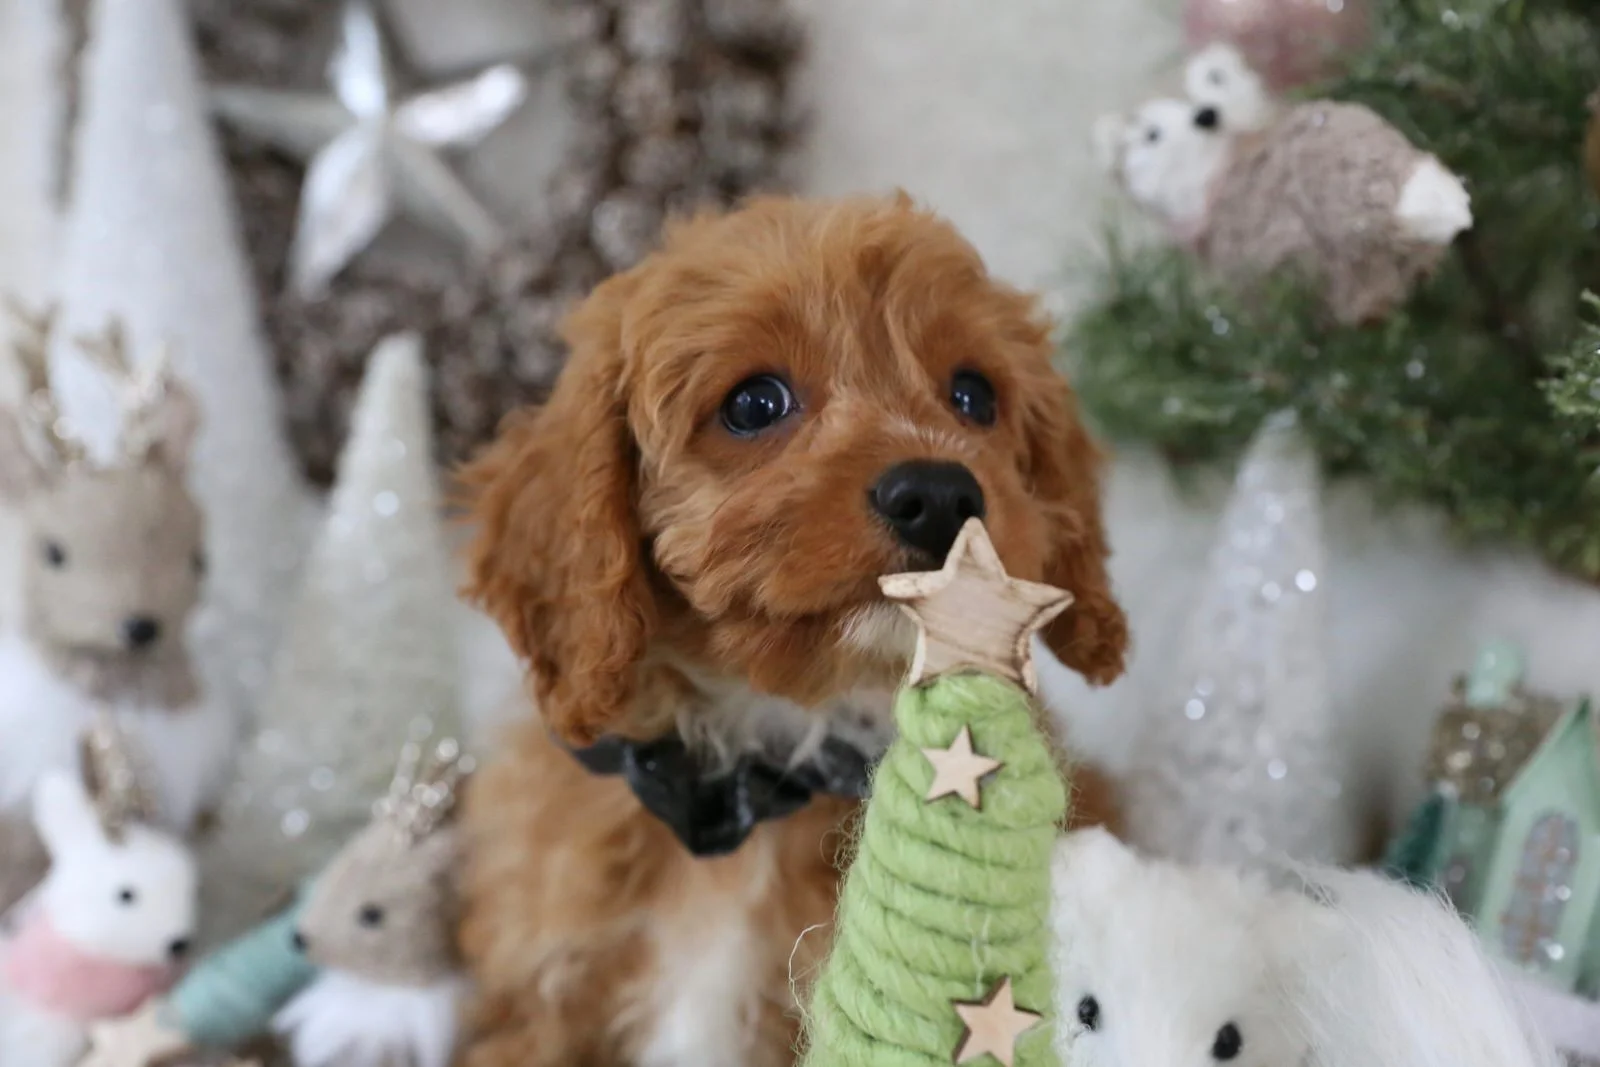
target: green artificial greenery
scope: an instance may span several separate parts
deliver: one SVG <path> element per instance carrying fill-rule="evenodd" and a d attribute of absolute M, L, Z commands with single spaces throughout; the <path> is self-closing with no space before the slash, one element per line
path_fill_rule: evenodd
<path fill-rule="evenodd" d="M 1331 472 L 1364 475 L 1383 499 L 1426 502 L 1444 508 L 1463 534 L 1532 544 L 1556 564 L 1594 580 L 1600 573 L 1600 301 L 1584 301 L 1585 290 L 1600 290 L 1600 206 L 1583 166 L 1589 97 L 1600 85 L 1600 2 L 1573 0 L 1374 0 L 1377 40 L 1340 79 L 1306 95 L 1367 104 L 1468 180 L 1476 224 L 1403 308 L 1375 326 L 1337 328 L 1318 313 L 1316 297 L 1286 277 L 1245 297 L 1217 290 L 1182 249 L 1129 250 L 1112 238 L 1098 295 L 1069 331 L 1063 344 L 1086 404 L 1111 437 L 1152 442 L 1179 463 L 1226 458 L 1239 451 L 1268 413 L 1291 407 Z"/>

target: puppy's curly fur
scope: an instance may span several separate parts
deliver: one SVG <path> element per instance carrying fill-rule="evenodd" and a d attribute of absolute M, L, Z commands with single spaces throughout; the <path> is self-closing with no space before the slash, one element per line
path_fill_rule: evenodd
<path fill-rule="evenodd" d="M 1052 367 L 1049 327 L 1031 298 L 996 281 L 953 227 L 902 198 L 825 202 L 774 198 L 668 226 L 660 252 L 598 288 L 566 323 L 572 358 L 546 407 L 516 418 L 464 475 L 476 494 L 468 594 L 497 620 L 527 665 L 540 716 L 513 727 L 505 752 L 479 774 L 465 806 L 469 841 L 462 943 L 480 988 L 465 1063 L 470 1067 L 611 1064 L 777 1067 L 790 1059 L 796 1014 L 789 975 L 804 976 L 825 949 L 849 804 L 829 799 L 760 829 L 732 857 L 693 860 L 617 779 L 588 776 L 551 737 L 581 745 L 608 733 L 650 738 L 675 728 L 724 755 L 780 737 L 800 747 L 831 730 L 880 747 L 889 731 L 888 694 L 905 667 L 909 635 L 876 586 L 879 575 L 923 567 L 868 506 L 869 489 L 889 466 L 915 458 L 961 462 L 983 487 L 988 530 L 1011 573 L 1071 590 L 1076 603 L 1044 636 L 1066 664 L 1101 685 L 1121 674 L 1127 625 L 1109 587 L 1098 497 L 1100 458 L 1079 420 L 1072 391 Z M 780 374 L 792 384 L 800 413 L 755 438 L 733 436 L 719 422 L 720 404 L 735 385 L 758 374 Z M 969 424 L 950 404 L 951 377 L 974 370 L 994 383 L 1000 416 L 992 428 Z M 1082 797 L 1079 809 L 1096 821 L 1103 797 Z"/>

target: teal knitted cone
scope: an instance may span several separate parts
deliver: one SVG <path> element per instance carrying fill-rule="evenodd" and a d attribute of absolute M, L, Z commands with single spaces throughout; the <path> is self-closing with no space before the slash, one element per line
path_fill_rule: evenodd
<path fill-rule="evenodd" d="M 1016 1040 L 1015 1067 L 1056 1067 L 1049 1022 L 1053 982 L 1046 955 L 1052 850 L 1064 821 L 1068 797 L 1061 771 L 1035 721 L 1034 704 L 1022 689 L 996 676 L 964 671 L 901 692 L 894 710 L 899 733 L 876 773 L 855 860 L 844 883 L 832 951 L 812 994 L 803 1067 L 949 1067 L 966 1029 L 953 1004 L 982 1001 L 1008 976 L 1017 1007 L 1046 1017 Z M 974 751 L 1004 764 L 981 781 L 981 807 L 976 811 L 958 795 L 925 802 L 936 773 L 922 749 L 948 749 L 964 727 L 970 728 Z M 986 1055 L 968 1062 L 995 1067 L 995 1059 Z"/>

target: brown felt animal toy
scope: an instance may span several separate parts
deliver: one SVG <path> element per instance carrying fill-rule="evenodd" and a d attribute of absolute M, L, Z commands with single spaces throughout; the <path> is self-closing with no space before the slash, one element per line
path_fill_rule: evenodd
<path fill-rule="evenodd" d="M 1210 102 L 1166 99 L 1149 102 L 1128 119 L 1105 122 L 1098 130 L 1107 166 L 1135 202 L 1159 215 L 1211 270 L 1232 286 L 1246 288 L 1284 268 L 1300 272 L 1321 292 L 1328 314 L 1338 323 L 1359 324 L 1381 319 L 1408 297 L 1416 283 L 1435 269 L 1456 236 L 1471 227 L 1470 197 L 1462 181 L 1369 108 L 1320 100 L 1274 113 L 1261 111 L 1247 91 L 1234 104 L 1249 114 L 1231 120 L 1227 93 Z"/>
<path fill-rule="evenodd" d="M 392 788 L 371 824 L 342 848 L 314 883 L 297 923 L 295 942 L 320 969 L 317 978 L 278 1013 L 273 1026 L 285 1038 L 295 1067 L 446 1067 L 454 1049 L 463 985 L 455 942 L 458 835 L 453 821 L 458 787 L 472 766 L 453 740 L 445 740 L 425 764 L 417 744 L 406 745 Z"/>
<path fill-rule="evenodd" d="M 1044 635 L 1056 655 L 1097 685 L 1120 676 L 1128 631 L 1108 581 L 1100 504 L 1101 456 L 1082 425 L 1072 390 L 1052 365 L 1051 328 L 1032 298 L 992 278 L 976 251 L 948 223 L 900 198 L 824 202 L 777 198 L 668 225 L 659 252 L 598 288 L 566 323 L 571 358 L 547 406 L 516 418 L 464 475 L 475 494 L 468 594 L 499 622 L 527 667 L 537 714 L 522 714 L 467 792 L 463 946 L 477 990 L 462 1061 L 465 1067 L 626 1064 L 648 1067 L 778 1067 L 791 1061 L 798 1014 L 797 996 L 826 949 L 850 818 L 892 730 L 889 695 L 906 670 L 914 634 L 877 586 L 879 576 L 939 565 L 966 519 L 981 515 L 1010 574 L 1070 590 L 1076 602 Z M 1088 823 L 1109 816 L 1105 784 L 1080 773 L 1079 818 Z"/>

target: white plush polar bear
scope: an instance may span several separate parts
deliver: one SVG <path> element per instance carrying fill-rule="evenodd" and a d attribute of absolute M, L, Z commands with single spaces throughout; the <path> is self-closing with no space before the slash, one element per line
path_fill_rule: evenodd
<path fill-rule="evenodd" d="M 1304 892 L 1272 887 L 1264 879 L 1224 868 L 1191 867 L 1140 857 L 1100 829 L 1064 837 L 1055 861 L 1052 958 L 1058 981 L 1058 1044 L 1065 1067 L 1502 1067 L 1559 1067 L 1561 1059 L 1533 1030 L 1467 926 L 1441 901 L 1370 873 L 1313 868 L 1298 871 Z"/>

